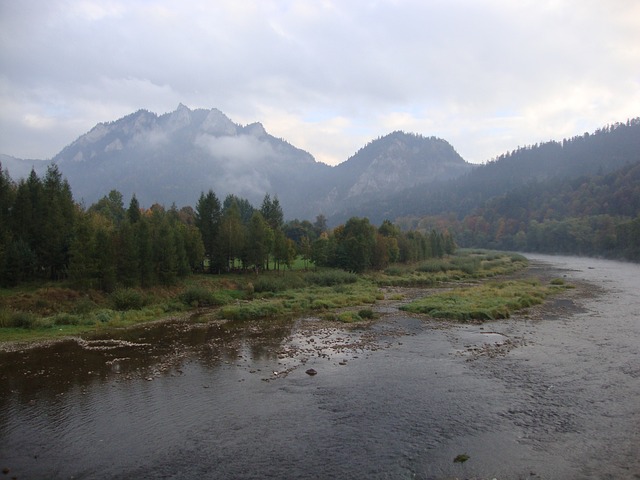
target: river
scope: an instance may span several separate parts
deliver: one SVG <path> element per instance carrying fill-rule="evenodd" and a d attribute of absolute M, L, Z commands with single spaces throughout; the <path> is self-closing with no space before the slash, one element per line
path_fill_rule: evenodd
<path fill-rule="evenodd" d="M 234 323 L 177 321 L 146 326 L 120 333 L 117 338 L 74 340 L 22 351 L 0 353 L 0 459 L 1 479 L 126 479 L 130 478 L 293 479 L 349 478 L 354 479 L 635 479 L 640 478 L 640 265 L 603 260 L 531 255 L 531 273 L 547 278 L 560 277 L 577 286 L 541 307 L 506 320 L 476 325 L 458 325 L 406 316 L 390 303 L 379 307 L 384 316 L 371 326 L 343 329 L 308 319 Z M 469 458 L 464 462 L 453 462 L 461 453 Z"/>

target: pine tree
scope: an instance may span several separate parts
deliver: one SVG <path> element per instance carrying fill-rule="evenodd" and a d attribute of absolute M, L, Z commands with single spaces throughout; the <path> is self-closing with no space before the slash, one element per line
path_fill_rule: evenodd
<path fill-rule="evenodd" d="M 48 167 L 43 184 L 43 221 L 40 227 L 42 232 L 46 239 L 41 248 L 43 266 L 48 270 L 50 279 L 54 280 L 62 278 L 66 274 L 69 258 L 69 249 L 71 245 L 75 211 L 75 207 L 70 188 L 66 180 L 63 180 L 57 165 L 53 164 Z"/>
<path fill-rule="evenodd" d="M 139 221 L 141 217 L 140 206 L 135 194 L 134 194 L 131 199 L 129 206 L 127 210 L 127 218 L 132 225 Z"/>
<path fill-rule="evenodd" d="M 217 245 L 219 225 L 220 225 L 221 213 L 220 203 L 217 197 L 213 191 L 209 190 L 207 194 L 201 193 L 196 206 L 196 225 L 200 230 L 205 250 L 205 254 L 209 260 L 209 268 L 210 274 L 222 266 L 222 260 Z"/>

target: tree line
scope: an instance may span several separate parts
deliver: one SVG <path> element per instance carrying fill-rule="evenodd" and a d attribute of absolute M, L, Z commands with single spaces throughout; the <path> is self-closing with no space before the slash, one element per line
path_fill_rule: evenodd
<path fill-rule="evenodd" d="M 194 272 L 222 273 L 236 270 L 257 272 L 289 267 L 299 255 L 307 265 L 337 267 L 356 272 L 387 266 L 390 262 L 412 262 L 453 252 L 456 246 L 450 233 L 433 231 L 427 235 L 416 232 L 402 232 L 387 220 L 378 229 L 365 218 L 354 217 L 330 231 L 324 215 L 319 215 L 315 222 L 295 220 L 286 222 L 278 198 L 266 194 L 259 208 L 254 208 L 248 200 L 229 194 L 222 203 L 212 190 L 201 194 L 195 207 L 169 208 L 156 204 L 142 209 L 134 194 L 126 208 L 122 196 L 116 189 L 88 208 L 74 202 L 70 186 L 53 163 L 41 179 L 35 172 L 15 183 L 0 165 L 0 286 L 15 286 L 25 282 L 66 280 L 78 288 L 92 288 L 110 291 L 118 287 L 146 287 L 156 285 L 170 285 Z"/>

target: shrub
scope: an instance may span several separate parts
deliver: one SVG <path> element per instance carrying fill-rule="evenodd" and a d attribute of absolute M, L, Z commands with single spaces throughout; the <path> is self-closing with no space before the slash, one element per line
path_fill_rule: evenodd
<path fill-rule="evenodd" d="M 330 286 L 353 283 L 357 282 L 358 278 L 356 274 L 340 270 L 328 270 L 325 271 L 310 273 L 306 278 L 309 283 L 321 286 Z"/>
<path fill-rule="evenodd" d="M 444 272 L 448 270 L 450 266 L 448 262 L 444 260 L 435 259 L 423 262 L 417 266 L 416 270 L 420 272 L 431 273 Z"/>
<path fill-rule="evenodd" d="M 191 287 L 180 294 L 179 298 L 185 305 L 193 307 L 206 306 L 212 306 L 217 304 L 216 300 L 212 292 L 202 287 Z"/>
<path fill-rule="evenodd" d="M 99 310 L 101 311 L 94 312 L 93 316 L 95 320 L 102 323 L 106 323 L 110 321 L 111 319 L 115 317 L 116 314 L 117 313 L 111 310 Z"/>
<path fill-rule="evenodd" d="M 29 312 L 16 312 L 11 315 L 10 322 L 11 326 L 19 328 L 23 328 L 28 329 L 33 328 L 36 324 L 37 319 L 35 315 Z"/>
<path fill-rule="evenodd" d="M 373 319 L 374 317 L 374 313 L 372 309 L 363 309 L 358 312 L 359 317 L 363 319 Z"/>
<path fill-rule="evenodd" d="M 12 316 L 10 311 L 4 308 L 3 308 L 1 309 L 0 310 L 0 328 L 4 328 L 13 327 L 12 320 Z"/>
<path fill-rule="evenodd" d="M 73 309 L 73 313 L 85 315 L 94 310 L 97 306 L 95 302 L 88 298 L 84 297 L 78 301 Z"/>
<path fill-rule="evenodd" d="M 80 322 L 80 318 L 78 315 L 74 315 L 67 313 L 60 313 L 50 318 L 54 325 L 78 325 Z"/>
<path fill-rule="evenodd" d="M 385 269 L 384 273 L 389 276 L 401 276 L 405 274 L 407 270 L 404 268 L 396 265 L 392 265 Z"/>
<path fill-rule="evenodd" d="M 342 312 L 338 314 L 337 319 L 339 321 L 343 323 L 354 323 L 362 320 L 358 314 L 357 312 L 349 311 L 347 312 Z"/>
<path fill-rule="evenodd" d="M 142 308 L 146 303 L 143 295 L 137 290 L 127 288 L 125 289 L 119 289 L 113 292 L 110 296 L 111 302 L 116 310 L 124 311 L 138 309 Z"/>
<path fill-rule="evenodd" d="M 32 328 L 51 328 L 54 326 L 54 322 L 52 318 L 48 317 L 49 318 L 36 318 L 33 323 L 31 327 Z"/>

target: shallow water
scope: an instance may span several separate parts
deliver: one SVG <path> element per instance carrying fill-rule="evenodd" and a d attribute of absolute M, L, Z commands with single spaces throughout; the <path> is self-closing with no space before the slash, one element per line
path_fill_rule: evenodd
<path fill-rule="evenodd" d="M 324 328 L 306 328 L 313 320 L 283 320 L 267 327 L 262 323 L 188 325 L 182 322 L 150 326 L 125 332 L 115 341 L 74 341 L 20 353 L 0 354 L 0 468 L 10 468 L 7 478 L 432 478 L 537 478 L 560 479 L 640 478 L 640 266 L 592 259 L 534 256 L 534 274 L 541 261 L 554 264 L 568 281 L 586 281 L 596 286 L 588 297 L 571 290 L 541 316 L 532 314 L 479 326 L 444 325 L 392 313 L 372 327 L 347 331 Z M 462 452 L 470 457 L 464 464 L 452 462 Z M 318 375 L 304 373 L 312 367 Z"/>

